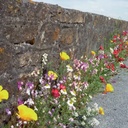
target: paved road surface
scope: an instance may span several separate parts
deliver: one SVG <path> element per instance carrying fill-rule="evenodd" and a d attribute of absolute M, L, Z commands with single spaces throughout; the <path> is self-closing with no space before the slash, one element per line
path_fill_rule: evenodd
<path fill-rule="evenodd" d="M 121 69 L 120 73 L 118 75 L 114 76 L 113 80 L 114 80 L 117 82 L 112 84 L 114 87 L 114 93 L 110 93 L 106 95 L 104 95 L 100 94 L 93 99 L 94 101 L 104 108 L 105 112 L 105 115 L 103 116 L 99 116 L 96 118 L 100 121 L 100 125 L 94 128 L 128 128 L 128 69 Z M 123 62 L 127 65 L 128 65 L 128 58 L 127 61 Z"/>

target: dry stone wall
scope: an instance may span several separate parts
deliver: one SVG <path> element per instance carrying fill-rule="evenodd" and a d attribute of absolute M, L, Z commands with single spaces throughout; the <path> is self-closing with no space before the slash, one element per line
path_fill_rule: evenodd
<path fill-rule="evenodd" d="M 16 83 L 19 77 L 26 75 L 34 70 L 35 67 L 40 67 L 41 61 L 41 57 L 43 53 L 47 53 L 50 55 L 49 59 L 56 63 L 59 57 L 59 52 L 63 50 L 67 51 L 70 54 L 74 54 L 78 57 L 85 53 L 88 54 L 92 48 L 94 50 L 99 47 L 99 45 L 104 43 L 105 37 L 107 40 L 111 33 L 117 30 L 122 31 L 128 29 L 128 22 L 114 19 L 100 15 L 68 9 L 64 9 L 57 5 L 53 5 L 42 3 L 31 3 L 25 2 L 21 0 L 0 0 L 0 84 L 1 84 L 10 91 L 11 94 L 15 94 L 16 90 Z M 74 53 L 69 50 L 74 50 Z"/>

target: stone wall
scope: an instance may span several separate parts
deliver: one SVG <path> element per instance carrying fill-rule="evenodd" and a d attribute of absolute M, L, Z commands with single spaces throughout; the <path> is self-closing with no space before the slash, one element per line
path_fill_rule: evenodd
<path fill-rule="evenodd" d="M 19 0 L 0 0 L 0 60 L 0 83 L 12 93 L 14 94 L 17 80 L 20 77 L 31 72 L 35 67 L 39 67 L 41 63 L 41 58 L 42 54 L 46 52 L 50 55 L 49 60 L 56 62 L 59 57 L 59 52 L 63 50 L 67 51 L 71 55 L 75 53 L 75 56 L 80 56 L 85 53 L 88 54 L 92 48 L 94 50 L 99 47 L 99 45 L 104 43 L 104 40 L 109 38 L 110 34 L 117 30 L 122 31 L 128 29 L 128 22 L 114 19 L 110 18 L 100 15 L 73 10 L 61 8 L 60 6 L 41 3 L 29 3 Z M 74 49 L 74 53 L 72 52 Z"/>

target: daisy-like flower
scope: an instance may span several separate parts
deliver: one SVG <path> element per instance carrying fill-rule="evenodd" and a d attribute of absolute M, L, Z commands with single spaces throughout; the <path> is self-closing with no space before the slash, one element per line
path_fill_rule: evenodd
<path fill-rule="evenodd" d="M 3 100 L 7 100 L 9 98 L 9 94 L 7 90 L 4 90 L 2 86 L 0 84 L 0 102 Z"/>
<path fill-rule="evenodd" d="M 76 102 L 76 98 L 74 97 L 70 99 L 67 101 L 67 103 L 69 107 L 73 107 L 75 102 Z"/>
<path fill-rule="evenodd" d="M 60 55 L 61 60 L 69 60 L 70 59 L 69 55 L 65 52 L 61 52 Z"/>
<path fill-rule="evenodd" d="M 19 105 L 18 108 L 18 114 L 17 112 L 18 117 L 25 121 L 33 121 L 31 120 L 37 121 L 38 118 L 37 115 L 34 110 L 30 108 L 23 104 L 21 105 Z"/>

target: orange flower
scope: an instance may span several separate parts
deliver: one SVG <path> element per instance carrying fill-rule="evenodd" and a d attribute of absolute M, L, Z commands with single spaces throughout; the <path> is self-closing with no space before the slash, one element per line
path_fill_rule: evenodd
<path fill-rule="evenodd" d="M 104 109 L 101 107 L 99 107 L 99 114 L 104 115 Z"/>
<path fill-rule="evenodd" d="M 105 94 L 109 92 L 113 92 L 114 90 L 113 86 L 111 84 L 107 84 L 104 91 Z"/>
<path fill-rule="evenodd" d="M 91 54 L 94 56 L 97 54 L 93 51 L 91 51 Z"/>
<path fill-rule="evenodd" d="M 32 121 L 32 120 L 36 121 L 38 119 L 37 115 L 34 110 L 30 108 L 23 104 L 22 104 L 18 106 L 18 114 L 17 114 L 19 118 L 20 118 L 25 121 Z"/>
<path fill-rule="evenodd" d="M 70 59 L 69 55 L 65 52 L 61 52 L 60 55 L 61 60 L 69 60 Z"/>

